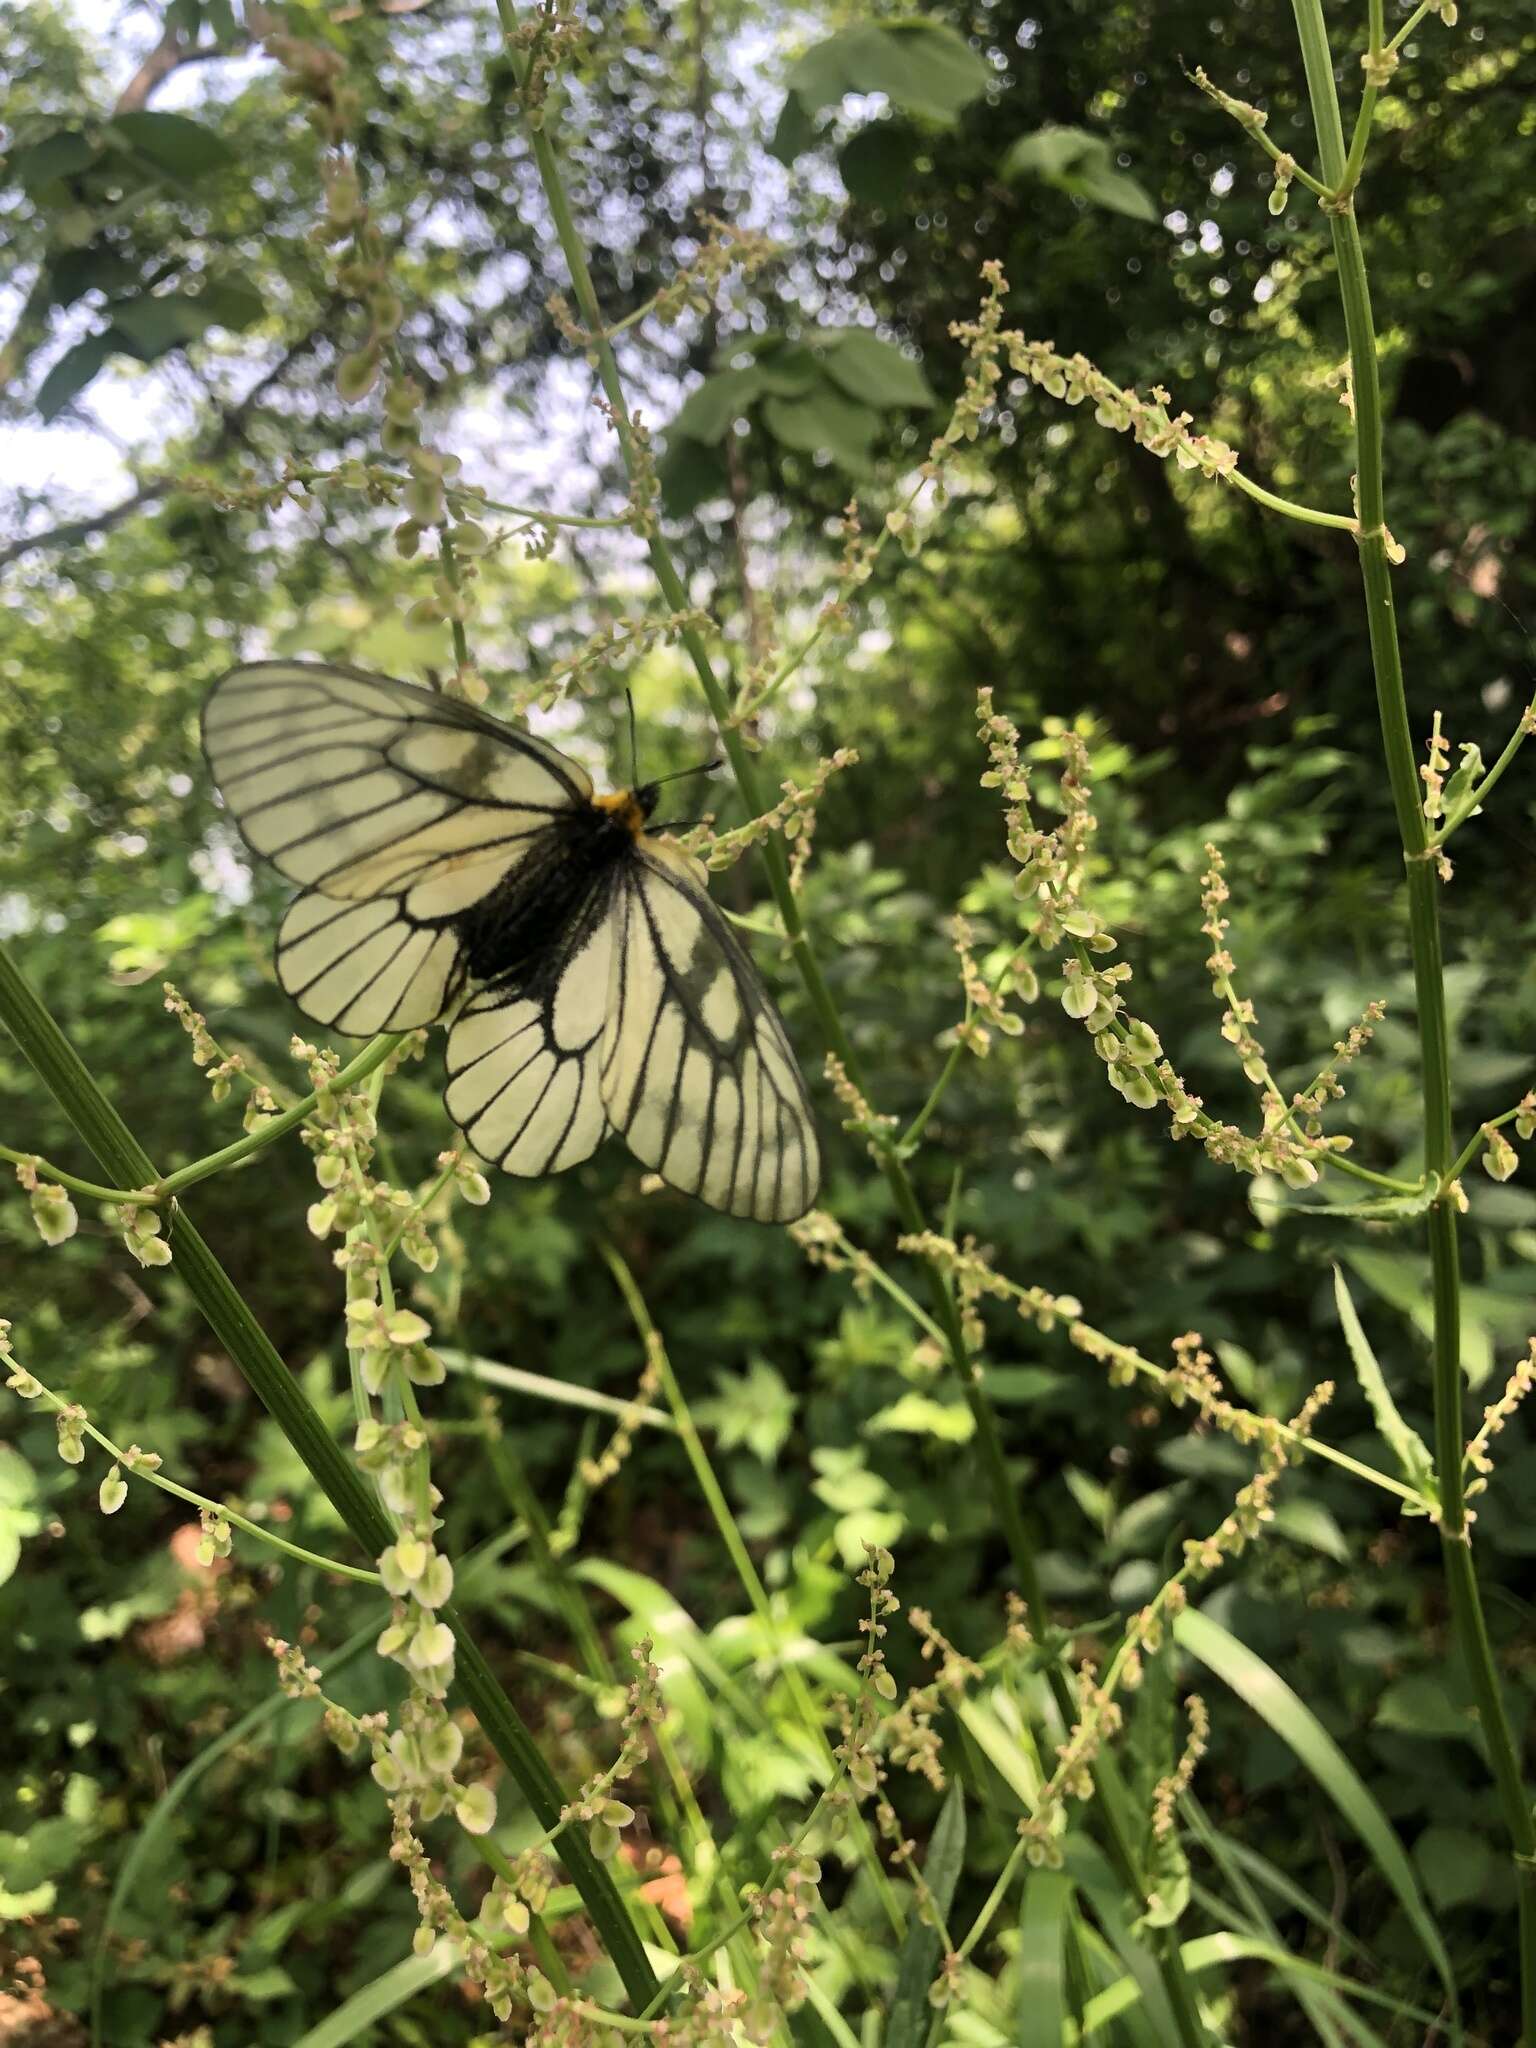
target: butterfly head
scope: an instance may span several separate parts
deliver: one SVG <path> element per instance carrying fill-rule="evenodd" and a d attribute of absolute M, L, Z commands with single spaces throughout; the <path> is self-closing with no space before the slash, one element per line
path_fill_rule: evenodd
<path fill-rule="evenodd" d="M 615 826 L 637 839 L 642 835 L 659 799 L 659 784 L 649 784 L 638 789 L 621 791 L 597 796 L 593 799 L 595 808 L 609 817 Z"/>

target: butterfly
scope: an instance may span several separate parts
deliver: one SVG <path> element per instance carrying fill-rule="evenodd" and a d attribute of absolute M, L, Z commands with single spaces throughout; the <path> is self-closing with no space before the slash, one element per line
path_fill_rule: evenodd
<path fill-rule="evenodd" d="M 349 1036 L 404 1031 L 448 1018 L 446 1110 L 481 1157 L 520 1177 L 559 1172 L 589 1157 L 611 1129 L 664 1181 L 731 1215 L 788 1223 L 813 1206 L 820 1176 L 818 1144 L 802 1079 L 782 1024 L 752 965 L 708 894 L 703 866 L 649 829 L 659 784 L 598 796 L 583 769 L 546 742 L 465 703 L 386 676 L 305 660 L 239 666 L 216 682 L 202 709 L 202 743 L 212 777 L 249 848 L 302 888 L 285 913 L 274 948 L 277 981 L 311 1020 Z"/>

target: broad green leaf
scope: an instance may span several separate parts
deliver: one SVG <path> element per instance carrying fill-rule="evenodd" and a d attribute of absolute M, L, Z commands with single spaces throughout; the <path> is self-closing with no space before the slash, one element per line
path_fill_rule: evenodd
<path fill-rule="evenodd" d="M 261 314 L 260 296 L 239 285 L 212 286 L 198 293 L 166 292 L 114 303 L 109 309 L 112 318 L 111 337 L 117 344 L 141 360 L 150 362 L 205 333 L 210 327 L 241 328 Z"/>
<path fill-rule="evenodd" d="M 41 1529 L 43 1517 L 33 1504 L 37 1495 L 37 1476 L 29 1461 L 8 1444 L 0 1443 L 0 1586 L 11 1577 L 20 1558 L 22 1540 Z"/>
<path fill-rule="evenodd" d="M 1382 1438 L 1396 1458 L 1405 1481 L 1432 1500 L 1438 1497 L 1432 1455 L 1422 1439 L 1401 1417 L 1362 1326 L 1340 1268 L 1333 1267 L 1335 1298 L 1350 1357 Z"/>
<path fill-rule="evenodd" d="M 903 121 L 882 119 L 870 121 L 849 139 L 838 154 L 838 169 L 850 197 L 859 205 L 890 210 L 899 203 L 911 179 L 917 144 L 916 133 Z"/>
<path fill-rule="evenodd" d="M 803 399 L 767 398 L 763 404 L 763 420 L 768 430 L 783 447 L 810 454 L 825 453 L 853 474 L 862 474 L 868 466 L 868 451 L 880 428 L 880 415 L 868 407 L 857 404 L 825 384 Z"/>
<path fill-rule="evenodd" d="M 986 90 L 992 75 L 988 65 L 953 28 L 924 19 L 866 23 L 840 32 L 808 49 L 791 69 L 786 83 L 810 116 L 839 102 L 848 94 L 884 93 L 899 108 L 944 123 L 952 122 L 962 109 Z"/>
<path fill-rule="evenodd" d="M 1419 1834 L 1412 1853 L 1430 1897 L 1441 1911 L 1477 1900 L 1496 1868 L 1494 1852 L 1484 1836 L 1469 1829 L 1446 1825 L 1432 1825 Z"/>
<path fill-rule="evenodd" d="M 1016 2023 L 1019 2048 L 1061 2048 L 1067 2016 L 1064 1977 L 1064 1939 L 1072 1892 L 1071 1880 L 1065 1873 L 1043 1870 L 1031 1871 L 1024 1890 L 1016 1968 Z"/>
<path fill-rule="evenodd" d="M 1074 127 L 1050 126 L 1017 140 L 1005 155 L 1001 168 L 1005 180 L 1032 175 L 1072 196 L 1137 219 L 1152 221 L 1158 219 L 1155 203 L 1134 178 L 1116 166 L 1111 144 L 1104 138 Z"/>
<path fill-rule="evenodd" d="M 975 1418 L 963 1401 L 939 1401 L 914 1389 L 900 1396 L 896 1402 L 872 1415 L 865 1426 L 870 1433 L 892 1432 L 927 1436 L 951 1443 L 968 1442 L 975 1432 Z"/>
<path fill-rule="evenodd" d="M 129 146 L 134 153 L 177 180 L 193 180 L 225 168 L 236 160 L 230 148 L 217 133 L 187 116 L 175 113 L 140 111 L 117 115 L 111 127 Z"/>
<path fill-rule="evenodd" d="M 1026 1811 L 1034 1809 L 1044 1781 L 1038 1756 L 1034 1751 L 1033 1738 L 1026 1730 L 1022 1737 L 1008 1728 L 995 1709 L 1009 1703 L 1006 1695 L 996 1692 L 988 1702 L 969 1695 L 958 1703 L 955 1714 Z"/>
<path fill-rule="evenodd" d="M 763 390 L 763 378 L 756 364 L 742 368 L 729 368 L 713 372 L 686 400 L 673 422 L 671 434 L 684 436 L 707 445 L 714 445 L 722 441 L 736 419 L 742 415 Z"/>
<path fill-rule="evenodd" d="M 73 346 L 53 365 L 39 388 L 36 398 L 37 411 L 43 422 L 50 422 L 90 384 L 112 351 L 113 344 L 109 334 L 91 335 Z"/>
<path fill-rule="evenodd" d="M 35 143 L 12 152 L 9 161 L 9 172 L 29 194 L 36 194 L 58 180 L 75 175 L 93 162 L 99 153 L 98 145 L 78 128 L 59 128 Z"/>
<path fill-rule="evenodd" d="M 922 2048 L 934 2017 L 927 1993 L 938 1970 L 941 1948 L 941 1932 L 920 1919 L 914 1900 L 885 2038 L 885 2048 Z M 951 1786 L 933 1831 L 923 1866 L 923 1878 L 940 1914 L 948 1916 L 964 1860 L 966 1831 L 963 1789 L 958 1779 Z"/>
<path fill-rule="evenodd" d="M 892 343 L 863 328 L 818 328 L 813 340 L 824 353 L 826 374 L 852 397 L 878 409 L 930 407 L 936 397 L 921 368 Z"/>
<path fill-rule="evenodd" d="M 1361 1839 L 1380 1872 L 1396 1896 L 1455 2005 L 1455 1978 L 1438 1929 L 1428 1909 L 1403 1846 L 1388 1818 L 1355 1769 L 1309 1707 L 1265 1660 L 1199 1610 L 1187 1609 L 1177 1618 L 1174 1634 L 1182 1647 L 1210 1668 L 1278 1734 L 1319 1783 Z"/>
<path fill-rule="evenodd" d="M 1302 1497 L 1293 1497 L 1283 1501 L 1276 1507 L 1273 1526 L 1277 1533 L 1321 1552 L 1342 1564 L 1350 1560 L 1349 1546 L 1335 1517 L 1318 1502 Z"/>
<path fill-rule="evenodd" d="M 799 397 L 810 391 L 823 375 L 823 365 L 810 347 L 802 343 L 792 343 L 776 349 L 765 348 L 759 353 L 757 365 L 764 392 L 780 397 Z"/>
<path fill-rule="evenodd" d="M 93 289 L 106 293 L 123 292 L 133 283 L 135 268 L 122 253 L 97 241 L 84 247 L 62 250 L 49 259 L 49 278 L 52 304 L 66 308 Z"/>
<path fill-rule="evenodd" d="M 1458 1738 L 1476 1743 L 1478 1739 L 1477 1722 L 1469 1704 L 1458 1704 L 1440 1678 L 1426 1671 L 1404 1677 L 1388 1684 L 1377 1705 L 1372 1725 L 1410 1736 L 1435 1740 Z"/>

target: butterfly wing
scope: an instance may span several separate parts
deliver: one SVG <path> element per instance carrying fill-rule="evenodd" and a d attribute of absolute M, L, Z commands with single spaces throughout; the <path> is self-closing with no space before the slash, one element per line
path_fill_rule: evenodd
<path fill-rule="evenodd" d="M 600 1051 L 608 1016 L 617 925 L 611 910 L 618 877 L 612 868 L 596 876 L 574 910 L 557 949 L 532 982 L 512 990 L 490 985 L 471 998 L 452 1025 L 447 1039 L 445 1107 L 481 1156 L 509 1172 L 530 1177 L 558 1171 L 589 1157 L 609 1128 L 599 1086 Z"/>
<path fill-rule="evenodd" d="M 276 661 L 235 668 L 213 688 L 203 710 L 203 746 L 213 776 L 248 846 L 306 891 L 291 905 L 279 933 L 276 960 L 279 983 L 318 1023 L 355 1035 L 413 1028 L 439 1017 L 463 984 L 463 963 L 452 922 L 543 848 L 563 817 L 591 797 L 589 778 L 555 749 L 473 707 L 393 679 L 328 664 Z"/>
<path fill-rule="evenodd" d="M 697 865 L 667 846 L 646 839 L 618 871 L 613 908 L 612 990 L 601 1054 L 601 1093 L 609 1120 L 639 1159 L 672 1185 L 727 1213 L 778 1222 L 794 1221 L 813 1205 L 819 1182 L 819 1150 L 804 1086 L 781 1022 L 747 957 L 709 895 Z"/>

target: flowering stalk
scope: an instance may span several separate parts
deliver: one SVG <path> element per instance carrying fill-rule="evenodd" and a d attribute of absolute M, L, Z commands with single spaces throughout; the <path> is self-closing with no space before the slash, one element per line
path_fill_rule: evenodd
<path fill-rule="evenodd" d="M 1454 1152 L 1449 1038 L 1434 855 L 1415 767 L 1391 583 L 1384 500 L 1383 421 L 1375 330 L 1352 184 L 1363 160 L 1369 110 L 1363 107 L 1356 147 L 1346 156 L 1333 63 L 1320 0 L 1293 0 L 1323 177 L 1334 196 L 1327 206 L 1348 339 L 1352 381 L 1359 554 L 1384 753 L 1405 858 L 1422 1067 L 1425 1166 L 1443 1188 L 1428 1217 L 1433 1303 L 1433 1385 L 1442 1553 L 1457 1637 L 1468 1671 L 1514 1862 L 1518 1903 L 1522 2022 L 1527 2039 L 1536 2040 L 1536 1826 L 1495 1663 L 1470 1550 L 1464 1492 L 1460 1277 L 1457 1206 L 1450 1196 Z M 1381 0 L 1372 0 L 1372 51 L 1380 47 Z"/>

